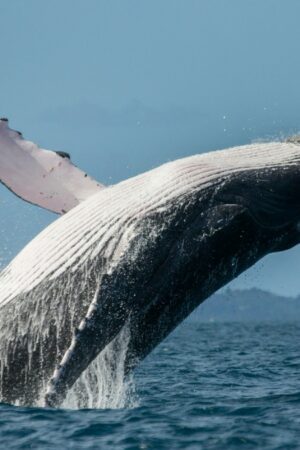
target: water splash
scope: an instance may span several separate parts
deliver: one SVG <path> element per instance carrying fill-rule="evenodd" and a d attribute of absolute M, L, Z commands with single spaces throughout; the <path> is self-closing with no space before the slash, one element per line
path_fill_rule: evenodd
<path fill-rule="evenodd" d="M 67 339 L 68 334 L 64 335 L 66 328 L 70 330 L 76 326 L 83 309 L 88 307 L 88 300 L 97 288 L 97 281 L 91 272 L 95 269 L 95 264 L 83 266 L 75 283 L 71 273 L 66 273 L 62 280 L 57 281 L 54 287 L 55 293 L 50 289 L 37 289 L 36 295 L 32 295 L 27 299 L 25 311 L 23 302 L 15 302 L 9 305 L 7 313 L 9 317 L 15 317 L 13 322 L 5 320 L 7 316 L 3 314 L 0 321 L 0 342 L 0 376 L 4 378 L 6 368 L 11 366 L 9 358 L 18 348 L 22 344 L 24 348 L 24 358 L 26 370 L 26 380 L 24 377 L 24 385 L 28 385 L 30 374 L 35 373 L 37 365 L 41 368 L 37 374 L 39 378 L 36 382 L 39 390 L 38 399 L 29 400 L 21 391 L 17 397 L 10 402 L 16 405 L 44 407 L 44 398 L 51 371 L 47 373 L 47 362 L 50 354 L 59 361 L 59 343 Z M 130 328 L 128 322 L 116 337 L 98 356 L 88 367 L 68 393 L 61 407 L 70 409 L 91 408 L 110 408 L 110 409 L 135 407 L 138 403 L 135 393 L 133 376 L 125 377 L 125 363 L 130 337 Z M 59 295 L 63 291 L 65 302 L 59 302 Z M 22 341 L 15 338 L 21 333 Z M 0 399 L 3 395 L 0 384 Z"/>
<path fill-rule="evenodd" d="M 132 375 L 125 377 L 125 362 L 130 336 L 129 326 L 125 325 L 121 331 L 111 343 L 106 346 L 106 347 L 82 374 L 68 394 L 62 405 L 63 408 L 74 409 L 88 408 L 109 409 L 132 408 L 138 406 L 138 398 L 136 394 L 134 380 Z"/>

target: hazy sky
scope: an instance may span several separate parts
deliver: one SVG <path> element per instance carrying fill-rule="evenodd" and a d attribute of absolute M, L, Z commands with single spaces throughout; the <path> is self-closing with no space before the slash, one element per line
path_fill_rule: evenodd
<path fill-rule="evenodd" d="M 69 151 L 74 162 L 102 182 L 113 183 L 171 159 L 259 139 L 279 138 L 300 131 L 300 25 L 300 0 L 90 0 L 16 0 L 8 1 L 0 0 L 0 115 L 9 117 L 11 126 L 23 132 L 25 136 L 45 147 Z M 55 216 L 24 203 L 0 187 L 0 261 L 10 258 Z M 291 251 L 267 257 L 235 282 L 234 286 L 244 287 L 257 286 L 289 294 L 300 294 L 300 246 Z"/>

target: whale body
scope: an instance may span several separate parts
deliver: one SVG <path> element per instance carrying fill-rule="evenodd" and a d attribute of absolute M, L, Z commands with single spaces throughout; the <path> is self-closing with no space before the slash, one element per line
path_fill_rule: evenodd
<path fill-rule="evenodd" d="M 124 370 L 129 373 L 181 322 L 205 299 L 268 253 L 287 249 L 299 243 L 300 199 L 300 148 L 296 141 L 253 144 L 192 156 L 172 162 L 109 187 L 98 188 L 50 225 L 28 244 L 0 274 L 0 401 L 29 405 L 42 396 L 45 406 L 60 406 L 68 391 L 96 357 L 115 338 L 125 325 L 129 327 L 130 335 Z"/>

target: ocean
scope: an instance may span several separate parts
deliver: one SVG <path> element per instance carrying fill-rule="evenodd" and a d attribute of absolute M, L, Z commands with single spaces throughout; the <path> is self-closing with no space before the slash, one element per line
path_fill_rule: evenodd
<path fill-rule="evenodd" d="M 27 408 L 1 404 L 0 409 L 0 449 L 112 449 L 116 450 L 143 449 L 192 449 L 219 450 L 242 449 L 277 450 L 300 449 L 300 323 L 201 323 L 185 322 L 174 332 L 144 361 L 136 372 L 127 393 L 126 406 L 101 409 L 83 409 L 79 410 L 63 409 Z"/>

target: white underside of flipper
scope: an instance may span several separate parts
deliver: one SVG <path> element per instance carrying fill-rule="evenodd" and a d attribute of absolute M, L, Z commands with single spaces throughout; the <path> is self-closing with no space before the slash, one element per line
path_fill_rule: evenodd
<path fill-rule="evenodd" d="M 23 139 L 21 133 L 11 130 L 8 125 L 7 119 L 0 119 L 0 181 L 13 192 L 20 197 L 27 201 L 59 214 L 65 213 L 104 187 L 104 186 L 90 177 L 84 172 L 75 166 L 70 160 L 69 155 L 63 152 L 58 152 L 42 149 L 32 142 Z"/>

